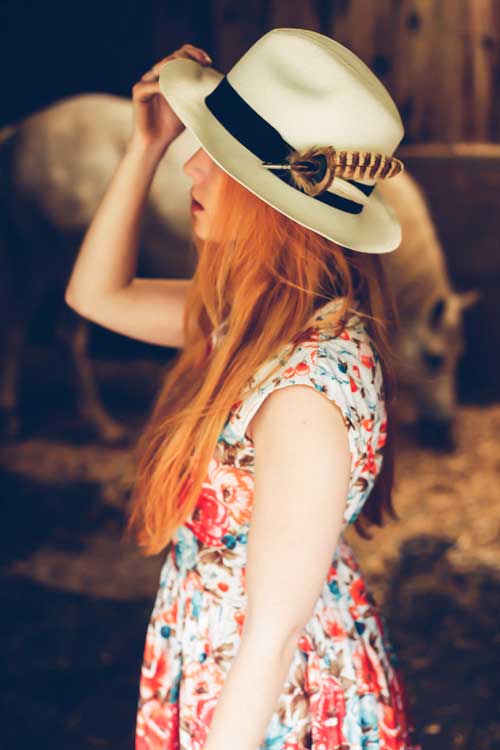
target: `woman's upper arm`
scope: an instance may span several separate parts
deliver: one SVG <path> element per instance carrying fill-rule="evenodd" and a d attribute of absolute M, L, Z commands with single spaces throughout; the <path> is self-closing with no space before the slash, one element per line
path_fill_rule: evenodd
<path fill-rule="evenodd" d="M 249 534 L 246 580 L 248 604 L 245 629 L 266 639 L 275 637 L 279 640 L 297 633 L 308 620 L 325 581 L 340 534 L 349 486 L 351 457 L 347 430 L 342 413 L 338 406 L 317 390 L 302 384 L 274 390 L 265 399 L 253 424 L 253 440 L 255 447 L 255 490 Z"/>
<path fill-rule="evenodd" d="M 175 348 L 184 348 L 183 318 L 187 295 L 191 279 L 162 279 L 137 277 L 126 287 L 107 297 L 89 302 L 84 306 L 67 299 L 67 303 L 83 316 L 104 327 L 129 337 L 150 343 Z"/>

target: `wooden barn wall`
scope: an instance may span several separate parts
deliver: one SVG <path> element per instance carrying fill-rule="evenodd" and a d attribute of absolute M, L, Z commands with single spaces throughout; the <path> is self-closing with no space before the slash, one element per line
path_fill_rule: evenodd
<path fill-rule="evenodd" d="M 433 141 L 452 142 L 459 140 L 500 140 L 499 57 L 500 0 L 322 0 L 248 0 L 242 3 L 231 0 L 186 0 L 179 4 L 156 0 L 153 17 L 154 57 L 160 57 L 186 41 L 204 47 L 211 53 L 216 67 L 225 73 L 245 50 L 261 35 L 275 26 L 302 27 L 328 34 L 357 53 L 383 81 L 398 105 L 406 125 L 405 142 Z"/>

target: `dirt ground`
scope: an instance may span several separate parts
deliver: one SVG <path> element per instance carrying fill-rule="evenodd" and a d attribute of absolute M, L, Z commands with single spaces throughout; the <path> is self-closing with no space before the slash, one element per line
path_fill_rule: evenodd
<path fill-rule="evenodd" d="M 95 441 L 71 437 L 76 418 L 65 400 L 53 394 L 42 406 L 27 402 L 29 435 L 2 445 L 0 452 L 4 514 L 1 551 L 2 603 L 1 633 L 5 662 L 2 670 L 4 715 L 2 733 L 6 747 L 15 750 L 36 746 L 77 750 L 132 748 L 139 671 L 146 626 L 156 589 L 162 557 L 144 558 L 122 539 L 123 515 L 134 470 L 132 447 L 107 447 Z M 383 609 L 406 681 L 419 741 L 425 750 L 497 750 L 500 746 L 500 647 L 498 616 L 500 609 L 500 404 L 460 406 L 456 426 L 457 450 L 449 454 L 419 447 L 407 427 L 398 429 L 395 502 L 400 521 L 388 520 L 383 528 L 372 527 L 373 538 L 366 542 L 351 527 L 346 538 L 353 545 L 372 590 Z M 114 414 L 137 427 L 141 413 L 122 404 Z"/>

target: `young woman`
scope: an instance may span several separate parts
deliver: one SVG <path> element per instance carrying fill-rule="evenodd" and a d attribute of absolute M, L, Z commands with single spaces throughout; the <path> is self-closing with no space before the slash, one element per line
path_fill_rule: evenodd
<path fill-rule="evenodd" d="M 138 465 L 128 525 L 146 555 L 166 551 L 144 650 L 136 728 L 136 750 L 371 749 L 410 750 L 410 726 L 403 682 L 384 621 L 343 532 L 350 523 L 366 538 L 366 523 L 382 525 L 384 511 L 397 518 L 391 502 L 393 463 L 390 411 L 394 379 L 391 343 L 397 313 L 377 255 L 397 248 L 401 227 L 372 188 L 402 165 L 390 156 L 404 134 L 397 110 L 383 86 L 354 54 L 327 37 L 300 29 L 274 29 L 258 40 L 225 77 L 213 69 L 206 52 L 188 43 L 154 65 L 132 89 L 135 118 L 129 145 L 82 243 L 67 290 L 66 302 L 83 315 L 117 332 L 181 350 L 163 383 L 138 445 Z M 187 125 L 202 144 L 183 167 L 192 181 L 192 223 L 198 260 L 192 280 L 135 278 L 141 212 L 157 166 L 169 145 Z M 303 151 L 305 143 L 328 147 Z M 302 147 L 295 153 L 284 136 Z M 380 149 L 366 152 L 369 141 Z"/>

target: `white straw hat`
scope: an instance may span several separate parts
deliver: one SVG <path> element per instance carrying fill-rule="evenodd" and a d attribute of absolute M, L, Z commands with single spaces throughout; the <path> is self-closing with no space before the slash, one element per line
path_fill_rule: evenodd
<path fill-rule="evenodd" d="M 384 86 L 364 62 L 346 47 L 323 34 L 298 28 L 275 28 L 258 39 L 225 75 L 192 59 L 174 58 L 162 67 L 159 77 L 160 90 L 176 114 L 217 164 L 235 179 L 268 204 L 300 224 L 345 247 L 365 253 L 383 253 L 395 250 L 401 243 L 401 226 L 393 210 L 374 189 L 380 179 L 394 178 L 403 168 L 402 162 L 392 156 L 405 132 L 397 106 Z"/>

